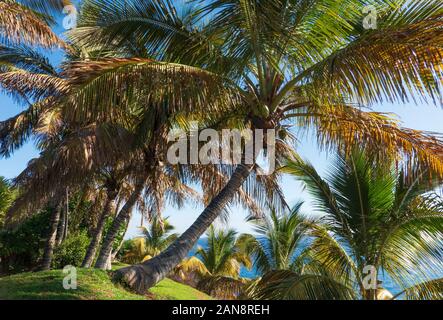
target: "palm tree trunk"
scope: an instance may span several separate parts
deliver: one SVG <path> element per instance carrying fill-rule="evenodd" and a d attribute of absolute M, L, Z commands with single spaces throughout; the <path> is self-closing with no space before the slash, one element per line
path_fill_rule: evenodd
<path fill-rule="evenodd" d="M 118 253 L 123 245 L 125 236 L 127 232 L 129 225 L 130 220 L 131 218 L 131 214 L 125 222 L 125 230 L 122 237 L 120 242 L 116 249 L 112 252 L 111 257 L 111 261 L 112 263 L 115 259 Z"/>
<path fill-rule="evenodd" d="M 60 212 L 60 218 L 57 229 L 56 242 L 55 246 L 57 247 L 58 246 L 62 243 L 64 239 L 65 221 L 65 216 L 64 212 Z M 61 209 L 60 211 L 62 211 Z"/>
<path fill-rule="evenodd" d="M 216 197 L 214 197 L 210 203 L 192 225 L 172 244 L 167 249 L 157 256 L 140 264 L 120 269 L 115 273 L 114 278 L 117 281 L 121 281 L 137 292 L 143 294 L 150 288 L 165 277 L 179 263 L 187 256 L 198 240 L 221 213 L 223 209 L 233 197 L 240 188 L 252 171 L 253 165 L 239 164 L 232 176 L 226 185 Z"/>
<path fill-rule="evenodd" d="M 114 220 L 112 225 L 107 233 L 102 245 L 100 252 L 95 265 L 95 268 L 101 269 L 105 270 L 108 264 L 108 261 L 111 254 L 114 241 L 121 227 L 130 216 L 133 208 L 135 205 L 143 189 L 145 180 L 142 182 L 137 183 L 135 187 L 133 192 L 119 213 Z"/>
<path fill-rule="evenodd" d="M 88 247 L 86 254 L 82 263 L 82 267 L 87 268 L 91 267 L 92 264 L 96 255 L 97 250 L 101 241 L 106 221 L 112 209 L 114 201 L 118 192 L 112 191 L 108 192 L 106 202 L 99 220 L 97 225 L 93 233 L 91 242 Z"/>
<path fill-rule="evenodd" d="M 60 218 L 60 213 L 61 209 L 60 206 L 52 206 L 51 211 L 50 230 L 47 241 L 45 247 L 41 265 L 39 270 L 49 270 L 51 265 L 54 250 L 56 242 L 57 232 L 58 227 Z"/>

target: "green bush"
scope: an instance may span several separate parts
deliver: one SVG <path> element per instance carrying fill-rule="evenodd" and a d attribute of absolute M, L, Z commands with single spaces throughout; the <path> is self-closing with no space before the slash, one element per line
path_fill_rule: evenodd
<path fill-rule="evenodd" d="M 49 226 L 48 221 L 50 212 L 45 210 L 28 218 L 22 223 L 12 230 L 0 229 L 0 274 L 11 274 L 31 270 L 37 266 L 39 258 L 41 257 L 45 243 L 45 240 L 49 231 Z"/>
<path fill-rule="evenodd" d="M 54 268 L 60 269 L 68 265 L 76 266 L 80 266 L 83 260 L 90 242 L 90 239 L 87 234 L 86 230 L 71 234 L 67 237 L 59 247 L 55 249 L 52 263 Z"/>

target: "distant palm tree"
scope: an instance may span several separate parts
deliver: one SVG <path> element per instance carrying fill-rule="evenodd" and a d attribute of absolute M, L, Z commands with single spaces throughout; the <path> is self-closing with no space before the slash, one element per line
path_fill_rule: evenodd
<path fill-rule="evenodd" d="M 167 247 L 178 237 L 178 233 L 171 233 L 175 228 L 168 222 L 168 218 L 161 219 L 160 217 L 154 216 L 148 228 L 143 228 L 142 232 L 144 236 L 135 238 L 131 240 L 127 240 L 126 249 L 121 258 L 123 262 L 136 264 L 149 259 L 158 254 Z"/>
<path fill-rule="evenodd" d="M 99 153 L 106 162 L 126 146 L 149 144 L 149 140 L 157 140 L 150 147 L 166 146 L 155 127 L 160 123 L 170 124 L 182 115 L 195 117 L 210 125 L 238 123 L 242 127 L 267 130 L 274 129 L 283 137 L 287 136 L 286 126 L 292 125 L 303 130 L 314 130 L 322 147 L 352 145 L 378 152 L 382 156 L 405 158 L 443 173 L 442 141 L 427 133 L 401 128 L 398 122 L 386 115 L 359 108 L 383 101 L 407 102 L 412 96 L 432 97 L 436 103 L 440 94 L 442 45 L 439 35 L 443 5 L 441 0 L 415 1 L 372 0 L 266 1 L 195 1 L 202 5 L 180 6 L 169 0 L 88 0 L 82 7 L 78 26 L 68 36 L 75 47 L 88 54 L 63 65 L 63 79 L 19 71 L 0 75 L 0 84 L 9 90 L 12 86 L 21 91 L 31 88 L 36 97 L 26 111 L 4 122 L 0 135 L 0 154 L 7 153 L 21 145 L 34 133 L 41 115 L 59 111 L 64 122 L 109 129 L 119 122 L 126 130 L 135 129 L 139 134 L 133 144 L 124 139 L 114 139 Z M 211 197 L 201 215 L 179 239 L 161 254 L 141 265 L 118 270 L 114 276 L 140 292 L 144 292 L 164 277 L 185 258 L 205 231 L 237 197 L 242 186 L 249 184 L 258 167 L 256 163 L 243 163 L 229 170 L 231 178 Z M 376 6 L 379 18 L 376 29 L 363 27 L 365 5 Z M 103 266 L 114 238 L 111 233 L 106 237 L 98 267 Z M 145 152 L 151 155 L 151 166 L 141 171 L 141 175 L 157 167 L 159 152 L 149 147 Z M 129 204 L 120 216 L 116 216 L 114 231 L 126 220 L 132 208 Z M 14 13 L 10 12 L 2 18 L 1 31 Z M 278 139 L 279 157 L 288 150 Z M 99 136 L 93 129 L 86 138 L 93 141 Z M 47 101 L 42 93 L 55 92 Z M 144 184 L 140 181 L 135 190 L 140 192 Z M 2 1 L 3 9 L 14 1 Z M 7 38 L 14 38 L 13 28 Z"/>
<path fill-rule="evenodd" d="M 308 227 L 310 223 L 306 218 L 301 215 L 300 210 L 302 203 L 297 203 L 289 213 L 281 214 L 277 214 L 276 210 L 271 210 L 269 215 L 261 219 L 255 219 L 251 220 L 256 226 L 255 230 L 256 235 L 245 234 L 241 235 L 238 241 L 245 252 L 252 256 L 254 260 L 254 266 L 257 271 L 263 275 L 270 271 L 283 270 L 299 270 L 303 265 L 299 255 L 303 250 L 306 244 Z"/>
<path fill-rule="evenodd" d="M 207 245 L 204 247 L 199 247 L 196 251 L 195 256 L 188 258 L 183 261 L 174 269 L 173 273 L 178 274 L 182 274 L 184 279 L 188 273 L 197 273 L 200 277 L 197 286 L 200 290 L 207 292 L 209 294 L 218 298 L 231 299 L 237 297 L 247 280 L 240 278 L 241 265 L 249 269 L 253 266 L 249 255 L 242 250 L 240 242 L 235 231 L 231 229 L 226 230 L 222 229 L 216 229 L 213 225 L 208 229 L 207 236 Z"/>
<path fill-rule="evenodd" d="M 336 291 L 353 292 L 349 297 L 365 299 L 390 299 L 402 296 L 408 299 L 443 299 L 443 214 L 442 199 L 431 192 L 437 185 L 423 178 L 423 173 L 405 177 L 389 165 L 376 164 L 362 153 L 354 153 L 350 156 L 339 156 L 329 174 L 327 179 L 323 179 L 310 164 L 291 160 L 284 169 L 302 180 L 314 199 L 314 206 L 325 214 L 320 223 L 312 227 L 310 235 L 314 239 L 308 251 L 309 257 L 314 265 L 320 266 L 330 284 L 334 282 Z M 300 297 L 300 288 L 297 276 L 285 274 L 285 278 L 274 278 L 265 290 L 265 297 L 294 298 Z M 381 276 L 388 275 L 401 290 L 395 297 L 382 287 Z"/>
<path fill-rule="evenodd" d="M 241 264 L 248 268 L 252 267 L 250 257 L 240 250 L 239 241 L 236 236 L 238 234 L 232 229 L 225 230 L 221 229 L 218 230 L 212 225 L 207 232 L 207 244 L 204 248 L 199 246 L 195 254 L 202 262 L 206 267 L 209 273 L 214 276 L 226 276 L 234 278 L 238 278 L 240 274 Z"/>

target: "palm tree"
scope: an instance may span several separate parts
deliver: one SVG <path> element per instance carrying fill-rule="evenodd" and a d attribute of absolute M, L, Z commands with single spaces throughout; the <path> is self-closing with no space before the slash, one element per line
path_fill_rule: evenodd
<path fill-rule="evenodd" d="M 409 1 L 363 1 L 353 0 L 331 1 L 207 1 L 200 7 L 178 10 L 171 1 L 120 1 L 94 0 L 85 5 L 77 29 L 72 32 L 71 39 L 86 46 L 94 40 L 94 47 L 123 49 L 125 39 L 137 38 L 151 58 L 89 61 L 75 65 L 72 75 L 74 83 L 80 84 L 87 77 L 96 94 L 96 100 L 105 108 L 116 100 L 101 88 L 132 88 L 132 92 L 137 92 L 136 101 L 144 101 L 148 95 L 151 102 L 168 101 L 168 106 L 176 111 L 197 113 L 202 119 L 240 119 L 247 128 L 284 131 L 283 123 L 289 123 L 303 129 L 315 129 L 321 146 L 354 145 L 378 151 L 382 155 L 414 157 L 419 164 L 442 170 L 441 143 L 426 133 L 403 129 L 388 116 L 373 112 L 365 112 L 355 106 L 372 104 L 387 99 L 393 101 L 406 101 L 417 92 L 424 92 L 422 97 L 439 95 L 441 49 L 433 39 L 438 32 L 442 6 L 441 1 L 429 1 L 413 4 Z M 238 166 L 223 190 L 215 196 L 199 217 L 183 235 L 163 253 L 140 265 L 119 270 L 115 276 L 142 293 L 168 274 L 190 251 L 198 239 L 220 214 L 225 206 L 247 179 L 255 165 L 244 163 Z M 361 26 L 364 20 L 363 5 L 372 4 L 378 9 L 379 22 L 377 30 L 366 30 Z M 75 102 L 74 109 L 87 109 L 91 102 Z M 87 101 L 85 92 L 77 91 L 75 101 Z M 178 91 L 182 99 L 175 99 Z"/>
<path fill-rule="evenodd" d="M 106 189 L 106 196 L 105 198 L 102 212 L 98 220 L 97 225 L 93 232 L 91 242 L 88 247 L 86 254 L 82 263 L 82 267 L 86 267 L 87 268 L 91 266 L 96 255 L 97 250 L 99 246 L 105 226 L 105 224 L 108 218 L 115 210 L 115 202 L 121 187 L 121 184 L 125 174 L 121 169 L 119 173 L 119 171 L 110 169 L 112 170 L 102 170 L 102 179 L 104 183 L 103 187 Z"/>
<path fill-rule="evenodd" d="M 435 196 L 432 191 L 437 185 L 424 178 L 425 173 L 405 176 L 394 167 L 376 164 L 366 155 L 356 152 L 349 156 L 339 155 L 327 178 L 323 179 L 310 164 L 298 161 L 289 161 L 284 170 L 302 180 L 313 197 L 315 207 L 325 214 L 320 223 L 312 228 L 310 235 L 314 239 L 307 253 L 314 263 L 321 267 L 330 283 L 334 282 L 337 292 L 343 291 L 352 292 L 351 297 L 365 299 L 394 298 L 402 296 L 408 299 L 441 299 L 443 295 L 442 286 L 443 264 L 441 258 L 443 251 L 442 235 L 443 225 L 443 214 L 440 197 Z M 286 274 L 286 278 L 274 279 L 267 287 L 265 297 L 291 298 L 299 297 L 297 278 Z M 379 278 L 387 274 L 401 290 L 395 297 L 383 288 Z"/>
<path fill-rule="evenodd" d="M 50 24 L 54 22 L 51 14 L 56 12 L 61 13 L 64 6 L 72 4 L 70 0 L 47 0 L 43 1 L 27 0 L 0 0 L 0 10 L 2 14 L 0 18 L 0 28 L 2 35 L 2 42 L 4 41 L 15 44 L 37 45 L 46 48 L 53 48 L 57 46 L 65 46 L 64 42 L 51 30 Z"/>
<path fill-rule="evenodd" d="M 271 210 L 269 215 L 261 219 L 253 219 L 252 221 L 256 227 L 255 229 L 256 235 L 245 234 L 241 235 L 238 241 L 241 245 L 244 251 L 253 257 L 254 261 L 254 268 L 262 275 L 272 271 L 283 270 L 293 270 L 291 271 L 302 273 L 303 263 L 302 256 L 300 254 L 308 243 L 307 235 L 309 226 L 312 222 L 308 220 L 301 215 L 300 210 L 302 202 L 296 204 L 290 212 L 279 215 L 275 210 Z"/>
<path fill-rule="evenodd" d="M 403 157 L 442 173 L 441 142 L 430 134 L 401 128 L 397 122 L 387 116 L 358 108 L 386 100 L 404 102 L 419 93 L 420 98 L 438 100 L 441 77 L 439 24 L 443 6 L 440 0 L 432 0 L 415 4 L 408 0 L 392 1 L 327 0 L 315 1 L 209 1 L 188 10 L 177 10 L 171 1 L 130 1 L 90 0 L 83 5 L 78 28 L 72 31 L 70 38 L 75 47 L 102 53 L 84 60 L 66 64 L 63 69 L 63 78 L 30 76 L 26 74 L 10 74 L 0 77 L 1 82 L 20 88 L 34 86 L 33 93 L 43 86 L 59 93 L 48 100 L 41 99 L 27 110 L 19 128 L 8 122 L 7 131 L 15 134 L 4 134 L 1 141 L 10 147 L 27 139 L 35 125 L 35 121 L 24 121 L 29 115 L 58 108 L 68 123 L 121 123 L 125 111 L 137 110 L 134 127 L 140 129 L 139 141 L 150 139 L 155 124 L 170 122 L 174 115 L 191 115 L 209 124 L 239 122 L 245 127 L 268 130 L 275 129 L 284 137 L 286 125 L 315 130 L 320 145 L 324 147 L 358 146 L 378 152 L 380 157 Z M 211 198 L 202 214 L 188 230 L 162 254 L 140 265 L 119 270 L 115 276 L 142 293 L 164 277 L 185 257 L 200 237 L 237 194 L 257 165 L 245 163 L 237 166 L 217 196 Z M 363 6 L 373 3 L 380 15 L 377 30 L 362 28 Z M 112 156 L 111 150 L 105 154 Z"/>
<path fill-rule="evenodd" d="M 222 229 L 217 229 L 212 225 L 207 232 L 207 245 L 204 247 L 199 247 L 196 251 L 194 256 L 186 259 L 179 264 L 174 270 L 173 274 L 179 274 L 186 280 L 187 275 L 197 273 L 199 277 L 197 285 L 198 288 L 217 298 L 231 299 L 237 297 L 242 287 L 246 284 L 245 280 L 240 277 L 241 265 L 249 269 L 253 266 L 249 255 L 242 250 L 241 245 L 241 239 L 237 239 L 237 233 L 231 229 L 226 230 Z"/>
<path fill-rule="evenodd" d="M 143 236 L 130 240 L 131 244 L 129 244 L 122 257 L 122 261 L 135 264 L 151 258 L 158 254 L 173 242 L 179 235 L 175 233 L 171 233 L 175 228 L 168 222 L 168 218 L 161 219 L 160 217 L 154 216 L 148 228 L 143 228 L 142 230 Z"/>

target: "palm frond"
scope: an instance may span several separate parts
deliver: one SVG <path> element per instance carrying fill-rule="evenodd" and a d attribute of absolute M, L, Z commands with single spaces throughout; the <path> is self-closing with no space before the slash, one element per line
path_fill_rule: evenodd
<path fill-rule="evenodd" d="M 0 38 L 4 40 L 4 42 L 11 43 L 20 44 L 39 45 L 46 48 L 61 47 L 66 47 L 65 43 L 52 31 L 50 27 L 38 13 L 30 9 L 26 4 L 30 4 L 34 1 L 26 1 L 29 3 L 21 4 L 16 1 L 8 0 L 2 0 L 0 3 L 0 10 L 2 14 L 0 17 L 0 27 L 1 31 Z"/>

